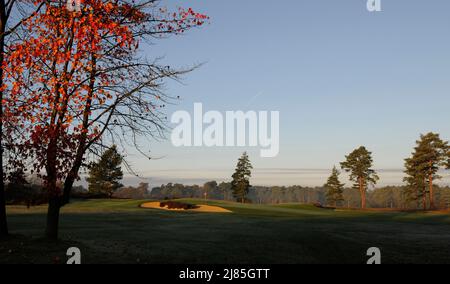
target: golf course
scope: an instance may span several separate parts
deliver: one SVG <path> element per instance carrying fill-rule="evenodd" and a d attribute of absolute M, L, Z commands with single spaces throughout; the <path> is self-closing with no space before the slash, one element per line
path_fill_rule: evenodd
<path fill-rule="evenodd" d="M 370 258 L 366 254 L 368 247 L 379 247 L 382 253 L 382 263 L 450 263 L 450 212 L 414 212 L 339 210 L 318 208 L 311 205 L 288 204 L 278 205 L 257 205 L 188 199 L 178 201 L 190 204 L 211 206 L 209 208 L 222 208 L 228 212 L 200 212 L 185 210 L 172 211 L 155 208 L 141 208 L 142 204 L 157 201 L 147 200 L 75 200 L 63 208 L 60 221 L 60 242 L 51 242 L 43 239 L 47 206 L 39 206 L 28 209 L 24 206 L 8 206 L 7 211 L 12 236 L 0 242 L 0 263 L 65 263 L 67 259 L 66 252 L 69 247 L 78 247 L 81 251 L 83 263 L 89 263 L 210 264 L 302 264 L 329 263 L 365 263 Z"/>

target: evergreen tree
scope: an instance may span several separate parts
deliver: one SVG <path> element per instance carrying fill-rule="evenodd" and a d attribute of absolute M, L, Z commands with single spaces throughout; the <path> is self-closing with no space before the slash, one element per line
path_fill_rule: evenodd
<path fill-rule="evenodd" d="M 98 162 L 91 164 L 89 175 L 87 179 L 89 186 L 89 192 L 111 198 L 116 190 L 123 186 L 119 181 L 123 178 L 123 173 L 121 167 L 122 162 L 123 158 L 117 151 L 117 147 L 114 145 L 109 149 L 105 151 Z"/>
<path fill-rule="evenodd" d="M 334 167 L 331 175 L 328 179 L 327 183 L 324 186 L 327 190 L 326 196 L 328 204 L 334 205 L 335 207 L 339 204 L 337 203 L 344 201 L 343 194 L 344 184 L 340 183 L 339 177 L 340 173 L 336 167 Z"/>
<path fill-rule="evenodd" d="M 360 193 L 361 199 L 361 208 L 366 208 L 366 200 L 367 188 L 369 184 L 375 184 L 379 179 L 375 171 L 371 168 L 373 164 L 372 153 L 368 151 L 365 147 L 361 146 L 361 147 L 355 150 L 346 157 L 346 161 L 342 162 L 341 165 L 342 169 L 349 173 L 350 173 L 350 180 L 354 182 L 354 188 L 358 189 Z"/>
<path fill-rule="evenodd" d="M 245 151 L 239 159 L 236 168 L 235 172 L 232 176 L 231 188 L 234 196 L 237 200 L 239 202 L 245 203 L 246 197 L 251 186 L 250 183 L 251 171 L 253 168 L 251 164 L 248 156 Z"/>
<path fill-rule="evenodd" d="M 405 179 L 408 185 L 407 194 L 412 200 L 417 200 L 422 199 L 424 211 L 427 206 L 427 196 L 428 194 L 430 208 L 435 209 L 434 181 L 443 178 L 437 174 L 441 168 L 448 167 L 448 159 L 449 147 L 448 142 L 443 141 L 438 134 L 431 132 L 425 135 L 421 135 L 420 140 L 416 141 L 416 147 L 415 147 L 411 157 L 405 160 L 405 172 L 407 176 Z"/>
<path fill-rule="evenodd" d="M 425 211 L 427 207 L 427 203 L 426 198 L 428 193 L 427 188 L 426 175 L 421 167 L 423 166 L 419 158 L 420 155 L 416 149 L 416 152 L 412 154 L 412 157 L 405 159 L 405 172 L 406 176 L 404 180 L 407 184 L 404 190 L 404 194 L 407 202 L 416 202 L 418 208 L 420 202 L 422 202 L 422 206 Z"/>

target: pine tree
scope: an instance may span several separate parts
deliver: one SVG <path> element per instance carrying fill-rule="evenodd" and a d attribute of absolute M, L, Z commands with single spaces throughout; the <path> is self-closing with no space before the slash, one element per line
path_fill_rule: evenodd
<path fill-rule="evenodd" d="M 248 156 L 245 151 L 239 159 L 236 168 L 235 172 L 232 176 L 231 188 L 234 196 L 237 200 L 239 202 L 245 203 L 246 197 L 251 186 L 250 183 L 251 171 L 253 168 L 251 164 Z"/>
<path fill-rule="evenodd" d="M 350 174 L 350 180 L 355 182 L 354 188 L 359 190 L 361 198 L 361 207 L 362 209 L 366 208 L 366 198 L 367 188 L 369 184 L 375 184 L 379 179 L 375 171 L 371 168 L 373 164 L 372 153 L 368 151 L 365 147 L 361 146 L 361 147 L 355 150 L 346 157 L 346 161 L 341 163 L 341 168 Z"/>
<path fill-rule="evenodd" d="M 417 158 L 417 154 L 413 154 L 412 158 L 405 159 L 405 172 L 406 176 L 404 180 L 407 184 L 404 190 L 404 195 L 407 202 L 416 202 L 418 208 L 420 202 L 422 202 L 422 206 L 425 211 L 427 207 L 427 203 L 426 199 L 428 191 L 427 190 L 426 176 L 420 168 Z"/>
<path fill-rule="evenodd" d="M 334 167 L 331 175 L 328 179 L 327 183 L 323 186 L 327 189 L 327 191 L 326 195 L 328 204 L 334 205 L 335 207 L 339 204 L 337 203 L 344 201 L 343 194 L 344 184 L 340 182 L 339 177 L 340 173 L 336 167 Z"/>
<path fill-rule="evenodd" d="M 405 179 L 408 185 L 408 196 L 411 196 L 417 200 L 421 198 L 425 210 L 427 206 L 427 196 L 428 194 L 430 208 L 435 209 L 434 186 L 434 181 L 443 178 L 437 174 L 441 168 L 448 167 L 449 149 L 448 142 L 443 141 L 438 134 L 431 132 L 425 135 L 421 135 L 420 140 L 416 141 L 416 147 L 415 147 L 411 157 L 405 160 L 405 172 L 407 176 Z M 414 196 L 414 190 L 416 193 Z"/>
<path fill-rule="evenodd" d="M 90 168 L 89 175 L 87 179 L 89 186 L 89 192 L 98 195 L 106 196 L 111 198 L 114 192 L 118 189 L 123 186 L 119 181 L 123 178 L 123 173 L 121 167 L 122 162 L 123 158 L 117 151 L 117 147 L 114 145 L 109 149 L 105 151 L 98 162 L 92 164 Z"/>

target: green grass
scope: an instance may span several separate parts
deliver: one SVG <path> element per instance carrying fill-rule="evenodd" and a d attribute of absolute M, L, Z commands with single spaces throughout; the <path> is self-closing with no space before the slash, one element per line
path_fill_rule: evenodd
<path fill-rule="evenodd" d="M 40 239 L 44 231 L 46 207 L 42 206 L 29 209 L 19 206 L 11 206 L 7 208 L 12 238 L 0 241 L 0 263 L 44 263 L 65 262 L 67 248 L 74 246 L 81 248 L 83 263 L 230 263 L 234 264 L 259 263 L 364 263 L 367 259 L 366 252 L 369 247 L 379 247 L 382 251 L 382 262 L 387 263 L 450 263 L 450 214 L 383 212 L 341 211 L 322 209 L 307 205 L 290 204 L 280 205 L 246 205 L 228 202 L 208 201 L 207 205 L 216 205 L 231 210 L 233 214 L 217 214 L 186 212 L 172 212 L 138 208 L 145 201 L 103 200 L 76 201 L 63 209 L 61 217 L 60 242 L 53 243 Z M 186 199 L 181 201 L 196 204 L 205 204 L 203 200 Z"/>

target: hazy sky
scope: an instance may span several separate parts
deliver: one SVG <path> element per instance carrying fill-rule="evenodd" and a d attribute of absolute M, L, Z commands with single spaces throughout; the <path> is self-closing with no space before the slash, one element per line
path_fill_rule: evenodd
<path fill-rule="evenodd" d="M 450 0 L 382 0 L 383 12 L 370 14 L 366 9 L 366 0 L 220 0 L 168 0 L 169 6 L 192 7 L 211 16 L 211 24 L 183 35 L 159 41 L 144 50 L 149 58 L 165 56 L 164 62 L 172 66 L 187 66 L 197 63 L 205 63 L 202 67 L 186 76 L 183 84 L 173 83 L 167 85 L 167 91 L 172 95 L 181 97 L 182 101 L 167 110 L 169 116 L 175 109 L 192 111 L 194 102 L 202 102 L 206 110 L 280 110 L 280 153 L 277 158 L 259 159 L 259 149 L 233 148 L 174 148 L 169 141 L 153 142 L 147 146 L 154 156 L 162 159 L 150 161 L 130 150 L 129 160 L 140 174 L 150 179 L 152 186 L 168 181 L 192 183 L 215 178 L 224 180 L 231 176 L 238 156 L 247 149 L 256 171 L 252 184 L 287 184 L 316 185 L 323 184 L 330 168 L 344 159 L 345 155 L 362 144 L 374 153 L 375 169 L 395 170 L 383 175 L 382 183 L 399 183 L 404 160 L 410 153 L 419 134 L 431 131 L 439 132 L 446 139 L 450 139 Z M 312 174 L 297 169 L 321 169 Z M 135 178 L 128 181 L 136 184 Z"/>

